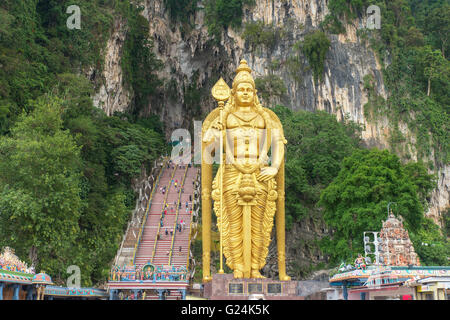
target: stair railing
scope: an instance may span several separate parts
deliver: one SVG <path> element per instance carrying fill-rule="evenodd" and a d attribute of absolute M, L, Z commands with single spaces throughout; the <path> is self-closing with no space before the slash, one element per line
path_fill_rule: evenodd
<path fill-rule="evenodd" d="M 189 260 L 190 254 L 189 254 L 191 242 L 192 224 L 193 218 L 193 214 L 194 210 L 191 210 L 191 217 L 189 231 L 188 249 L 187 261 L 186 264 L 186 270 L 189 270 Z M 199 177 L 199 175 L 200 171 L 197 171 L 197 175 L 194 181 L 198 181 Z M 193 207 L 192 209 L 194 209 Z"/>
<path fill-rule="evenodd" d="M 124 244 L 128 236 L 128 234 L 130 231 L 133 221 L 134 220 L 132 220 L 128 222 L 127 228 L 125 232 L 119 249 L 114 261 L 114 265 L 117 265 L 120 257 L 122 255 L 123 249 Z M 155 164 L 151 172 L 153 177 L 153 171 L 158 169 L 156 167 L 157 160 L 155 160 Z M 151 188 L 151 193 L 155 185 L 155 183 L 156 179 L 153 179 L 153 184 Z M 165 158 L 166 157 L 162 157 L 162 160 L 164 164 Z M 144 219 L 145 213 L 145 211 L 142 217 L 142 219 Z M 161 169 L 159 171 L 160 173 L 163 168 L 162 166 Z"/>
<path fill-rule="evenodd" d="M 182 192 L 181 191 L 182 188 L 184 188 L 185 181 L 188 169 L 188 165 L 186 165 L 186 167 L 183 178 L 180 188 L 177 206 L 176 214 L 173 228 L 174 232 L 172 236 L 169 259 L 169 267 L 171 264 L 173 252 L 173 248 L 176 232 L 176 225 L 178 221 L 179 210 L 180 206 Z"/>

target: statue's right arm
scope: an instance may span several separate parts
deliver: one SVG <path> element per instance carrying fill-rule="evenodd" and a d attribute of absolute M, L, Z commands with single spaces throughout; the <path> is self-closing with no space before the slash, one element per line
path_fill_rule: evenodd
<path fill-rule="evenodd" d="M 208 143 L 210 143 L 216 141 L 220 138 L 220 133 L 222 128 L 222 124 L 220 123 L 219 119 L 214 119 L 214 120 L 211 124 L 205 131 L 203 137 L 203 142 Z"/>

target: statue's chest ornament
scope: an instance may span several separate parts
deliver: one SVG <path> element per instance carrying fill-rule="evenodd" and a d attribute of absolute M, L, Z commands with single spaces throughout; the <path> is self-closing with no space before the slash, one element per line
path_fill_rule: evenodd
<path fill-rule="evenodd" d="M 233 113 L 233 116 L 245 123 L 254 122 L 253 120 L 255 120 L 258 115 L 257 113 L 247 113 L 235 112 L 237 113 Z"/>
<path fill-rule="evenodd" d="M 230 129 L 239 128 L 240 130 L 257 129 L 261 129 L 265 128 L 264 121 L 258 117 L 258 114 L 253 113 L 247 114 L 243 113 L 237 114 L 239 113 L 233 113 L 228 116 L 227 124 L 227 128 Z M 245 131 L 241 131 L 239 132 L 243 132 Z M 255 131 L 252 132 L 255 133 Z"/>

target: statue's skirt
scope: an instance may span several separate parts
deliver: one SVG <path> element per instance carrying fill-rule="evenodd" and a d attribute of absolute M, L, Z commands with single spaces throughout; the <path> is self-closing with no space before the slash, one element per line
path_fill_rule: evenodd
<path fill-rule="evenodd" d="M 277 196 L 275 179 L 271 178 L 267 181 L 258 181 L 256 177 L 261 172 L 259 168 L 250 173 L 243 172 L 231 164 L 221 165 L 213 182 L 212 197 L 214 201 L 214 210 L 216 214 L 219 232 L 222 231 L 223 253 L 226 259 L 226 264 L 233 270 L 246 271 L 244 265 L 251 261 L 251 270 L 259 270 L 265 265 L 275 213 Z M 221 195 L 220 180 L 223 172 L 223 195 Z M 222 206 L 223 218 L 220 212 Z M 244 224 L 248 226 L 246 231 Z"/>

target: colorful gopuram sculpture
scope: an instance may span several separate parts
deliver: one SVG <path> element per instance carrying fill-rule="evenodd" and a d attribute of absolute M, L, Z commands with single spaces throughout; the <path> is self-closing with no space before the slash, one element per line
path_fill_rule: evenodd
<path fill-rule="evenodd" d="M 44 298 L 44 291 L 47 285 L 53 284 L 51 277 L 43 272 L 36 274 L 33 267 L 28 267 L 26 263 L 19 259 L 16 255 L 13 248 L 5 247 L 0 254 L 0 300 L 30 300 L 34 299 L 41 300 Z"/>
<path fill-rule="evenodd" d="M 285 266 L 284 151 L 286 142 L 281 123 L 275 113 L 260 104 L 251 71 L 245 60 L 241 60 L 231 90 L 222 78 L 212 89 L 212 95 L 218 102 L 219 107 L 213 110 L 204 121 L 202 129 L 202 187 L 203 277 L 204 283 L 211 280 L 210 264 L 211 222 L 211 214 L 212 200 L 214 200 L 214 210 L 220 235 L 221 263 L 219 273 L 223 273 L 222 252 L 227 264 L 232 270 L 235 278 L 264 278 L 259 271 L 265 266 L 275 215 L 279 274 L 279 280 L 289 281 Z M 220 161 L 220 167 L 212 182 L 212 173 L 213 153 Z M 269 161 L 269 150 L 271 150 L 271 161 Z"/>
<path fill-rule="evenodd" d="M 20 260 L 15 254 L 13 249 L 9 247 L 5 247 L 2 253 L 0 253 L 0 270 L 5 270 L 15 272 L 19 272 L 31 274 L 35 274 L 33 268 L 28 268 L 27 264 Z"/>
<path fill-rule="evenodd" d="M 388 219 L 384 222 L 379 236 L 382 244 L 380 258 L 383 264 L 391 266 L 402 266 L 415 265 L 420 266 L 420 262 L 409 237 L 408 232 L 403 226 L 402 222 L 394 216 L 391 211 Z"/>

